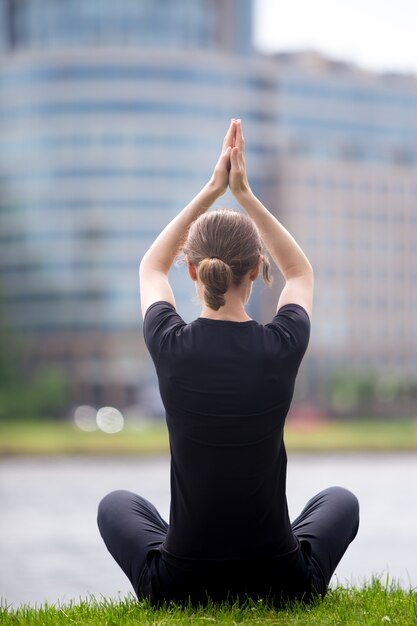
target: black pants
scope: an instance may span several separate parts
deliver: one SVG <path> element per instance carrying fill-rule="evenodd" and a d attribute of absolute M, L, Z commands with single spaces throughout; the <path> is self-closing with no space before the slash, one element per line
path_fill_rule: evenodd
<path fill-rule="evenodd" d="M 180 569 L 166 562 L 159 549 L 165 538 L 168 526 L 153 505 L 145 499 L 133 493 L 121 490 L 112 492 L 103 498 L 99 505 L 98 522 L 100 532 L 109 551 L 130 580 L 138 598 L 149 597 L 154 604 L 166 600 L 204 602 L 208 598 L 219 601 L 245 596 L 256 597 L 272 597 L 273 601 L 292 599 L 310 599 L 316 595 L 325 595 L 330 579 L 347 548 L 356 535 L 359 523 L 359 506 L 356 497 L 349 491 L 340 487 L 330 487 L 312 498 L 292 525 L 293 530 L 300 543 L 300 549 L 288 559 L 287 554 L 282 564 L 279 559 L 256 561 L 242 561 L 209 567 L 204 564 L 197 565 L 190 571 Z"/>

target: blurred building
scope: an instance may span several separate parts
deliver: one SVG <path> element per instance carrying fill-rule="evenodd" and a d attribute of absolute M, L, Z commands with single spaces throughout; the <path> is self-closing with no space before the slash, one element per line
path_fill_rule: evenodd
<path fill-rule="evenodd" d="M 320 399 L 323 393 L 323 383 L 331 373 L 341 369 L 373 372 L 383 377 L 398 376 L 405 380 L 417 380 L 417 76 L 377 75 L 345 63 L 335 62 L 313 53 L 276 55 L 279 166 L 279 210 L 290 230 L 294 232 L 311 260 L 315 271 L 315 302 L 313 330 L 305 368 L 306 397 Z"/>
<path fill-rule="evenodd" d="M 370 368 L 417 378 L 417 332 L 414 324 L 417 308 L 417 81 L 413 77 L 379 76 L 311 54 L 260 57 L 251 48 L 251 1 L 235 0 L 150 0 L 115 2 L 32 0 L 0 0 L 0 251 L 1 285 L 8 314 L 25 339 L 28 366 L 34 368 L 46 361 L 66 369 L 73 383 L 76 402 L 124 406 L 139 401 L 153 373 L 142 341 L 137 277 L 139 260 L 155 235 L 190 199 L 208 178 L 230 117 L 241 117 L 245 123 L 250 177 L 254 189 L 297 237 L 313 262 L 316 276 L 316 298 L 312 341 L 301 372 L 300 394 L 320 402 L 327 374 L 342 366 Z M 199 314 L 192 285 L 187 285 L 180 270 L 174 266 L 172 276 L 179 310 L 188 321 Z M 265 322 L 276 300 L 279 283 L 271 292 L 259 285 L 252 301 L 252 314 Z M 218 205 L 235 206 L 229 194 Z"/>
<path fill-rule="evenodd" d="M 231 117 L 239 115 L 250 124 L 252 137 L 249 158 L 253 157 L 253 179 L 259 191 L 268 184 L 268 166 L 263 160 L 275 151 L 271 140 L 275 126 L 275 83 L 260 61 L 250 57 L 251 2 L 191 1 L 91 2 L 34 0 L 2 1 L 0 76 L 0 174 L 1 284 L 9 317 L 25 338 L 28 366 L 34 369 L 46 362 L 65 368 L 73 382 L 77 402 L 123 406 L 140 400 L 141 382 L 154 375 L 143 346 L 138 288 L 138 266 L 142 255 L 159 230 L 182 208 L 209 178 Z M 194 289 L 177 280 L 181 272 L 175 267 L 172 276 L 180 309 L 190 319 L 199 313 L 193 300 Z"/>

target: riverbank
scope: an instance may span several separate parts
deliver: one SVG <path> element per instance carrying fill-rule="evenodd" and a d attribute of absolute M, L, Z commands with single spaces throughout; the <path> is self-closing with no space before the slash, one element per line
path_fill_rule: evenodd
<path fill-rule="evenodd" d="M 69 455 L 144 455 L 167 454 L 169 450 L 167 430 L 164 422 L 157 420 L 127 425 L 122 431 L 114 434 L 108 434 L 98 430 L 91 432 L 82 431 L 71 421 L 34 420 L 30 421 L 0 421 L 0 456 L 17 455 L 48 455 L 52 456 Z M 285 431 L 285 439 L 288 450 L 298 452 L 321 452 L 338 451 L 342 452 L 391 451 L 417 451 L 417 420 L 401 419 L 383 421 L 363 418 L 349 421 L 320 421 L 316 423 L 289 421 Z"/>
<path fill-rule="evenodd" d="M 117 600 L 92 598 L 75 603 L 52 606 L 46 604 L 38 608 L 22 607 L 15 610 L 0 607 L 0 622 L 4 624 L 18 626 L 30 623 L 34 626 L 46 624 L 62 625 L 70 623 L 75 625 L 94 626 L 101 624 L 127 626 L 135 624 L 152 625 L 158 624 L 182 626 L 212 623 L 224 626 L 247 626 L 257 624 L 291 626 L 311 626 L 312 624 L 350 626 L 357 624 L 368 626 L 391 624 L 398 626 L 408 626 L 417 620 L 417 593 L 385 585 L 382 581 L 375 580 L 362 588 L 338 588 L 330 591 L 323 601 L 318 601 L 311 606 L 297 603 L 286 606 L 279 610 L 271 608 L 268 604 L 262 601 L 255 602 L 251 601 L 230 606 L 186 607 L 182 608 L 174 605 L 160 609 L 154 609 L 146 602 L 137 602 L 132 596 Z"/>

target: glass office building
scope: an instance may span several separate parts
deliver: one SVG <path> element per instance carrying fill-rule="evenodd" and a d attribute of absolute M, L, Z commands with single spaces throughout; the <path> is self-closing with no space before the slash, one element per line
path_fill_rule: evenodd
<path fill-rule="evenodd" d="M 85 46 L 100 47 L 112 45 L 141 46 L 151 49 L 160 48 L 167 49 L 214 50 L 249 56 L 252 51 L 252 0 L 164 0 L 124 0 L 120 2 L 108 0 L 3 0 L 0 4 L 0 45 L 2 50 L 53 50 Z"/>
<path fill-rule="evenodd" d="M 253 183 L 259 189 L 268 187 L 268 169 L 263 162 L 274 150 L 271 140 L 276 118 L 273 103 L 275 85 L 259 61 L 248 56 L 246 31 L 233 52 L 221 43 L 233 3 L 209 2 L 127 2 L 116 12 L 113 2 L 3 2 L 2 54 L 0 61 L 0 180 L 1 276 L 8 316 L 25 337 L 28 365 L 34 368 L 45 361 L 65 368 L 74 384 L 75 400 L 91 404 L 109 403 L 124 406 L 140 400 L 141 384 L 152 372 L 143 347 L 138 289 L 138 266 L 141 256 L 162 227 L 187 203 L 211 175 L 230 117 L 241 116 L 250 124 L 252 139 L 247 159 L 253 162 Z M 178 280 L 182 270 L 176 266 L 172 272 L 179 309 L 188 320 L 198 314 L 193 287 Z M 250 25 L 250 3 L 246 2 L 247 21 Z M 146 41 L 152 31 L 152 46 Z M 223 201 L 233 205 L 231 197 Z"/>
<path fill-rule="evenodd" d="M 417 220 L 417 83 L 414 77 L 379 76 L 311 54 L 262 57 L 251 50 L 251 2 L 244 0 L 123 1 L 0 0 L 0 267 L 3 298 L 10 319 L 25 339 L 28 366 L 34 368 L 46 361 L 66 369 L 73 384 L 75 402 L 124 406 L 138 402 L 154 371 L 143 347 L 138 289 L 138 267 L 141 256 L 160 229 L 189 201 L 211 174 L 230 117 L 241 117 L 245 123 L 250 177 L 253 188 L 303 244 L 317 274 L 313 335 L 297 387 L 301 396 L 319 401 L 328 373 L 344 365 L 417 377 L 417 336 L 414 322 L 417 309 Z M 193 287 L 184 280 L 184 268 L 175 265 L 171 273 L 179 310 L 188 321 L 199 314 Z M 258 284 L 251 302 L 253 316 L 266 322 L 275 305 L 280 283 L 276 272 L 276 285 L 271 291 Z M 217 205 L 236 206 L 229 193 Z"/>

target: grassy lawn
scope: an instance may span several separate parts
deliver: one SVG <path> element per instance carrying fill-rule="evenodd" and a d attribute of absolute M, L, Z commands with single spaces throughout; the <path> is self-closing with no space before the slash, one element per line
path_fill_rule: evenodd
<path fill-rule="evenodd" d="M 133 455 L 164 454 L 168 452 L 168 439 L 165 423 L 157 421 L 139 428 L 127 427 L 117 434 L 107 434 L 101 431 L 85 432 L 79 430 L 71 421 L 32 421 L 0 422 L 0 455 L 64 455 L 68 454 Z M 308 452 L 344 451 L 417 451 L 417 420 L 405 420 L 379 421 L 367 419 L 358 419 L 353 421 L 330 421 L 304 425 L 289 422 L 285 432 L 285 438 L 288 450 Z"/>
<path fill-rule="evenodd" d="M 31 421 L 11 423 L 0 422 L 0 455 L 51 455 L 84 454 L 113 455 L 124 454 L 140 455 L 168 453 L 168 438 L 166 426 L 162 421 L 153 425 L 145 426 L 141 429 L 127 428 L 118 433 L 108 434 L 101 431 L 85 432 L 80 430 L 71 421 Z"/>
<path fill-rule="evenodd" d="M 385 421 L 363 418 L 350 421 L 330 421 L 303 429 L 293 426 L 289 423 L 285 433 L 286 444 L 289 450 L 306 451 L 400 451 L 410 451 L 417 450 L 417 420 L 399 420 Z"/>
<path fill-rule="evenodd" d="M 280 610 L 276 610 L 262 602 L 250 602 L 228 606 L 224 605 L 192 608 L 188 607 L 183 608 L 173 605 L 160 609 L 154 609 L 146 602 L 138 602 L 132 597 L 116 600 L 91 598 L 66 605 L 44 605 L 38 608 L 22 607 L 14 610 L 3 606 L 0 610 L 0 624 L 16 626 L 30 624 L 34 626 L 71 624 L 76 625 L 95 626 L 104 625 L 119 626 L 142 625 L 179 626 L 217 624 L 224 626 L 247 626 L 257 624 L 272 626 L 305 626 L 324 625 L 353 626 L 357 625 L 376 626 L 392 625 L 399 626 L 409 626 L 417 623 L 417 592 L 403 590 L 392 585 L 388 586 L 377 580 L 361 588 L 338 588 L 329 592 L 325 599 L 312 605 L 295 604 L 286 606 Z"/>

